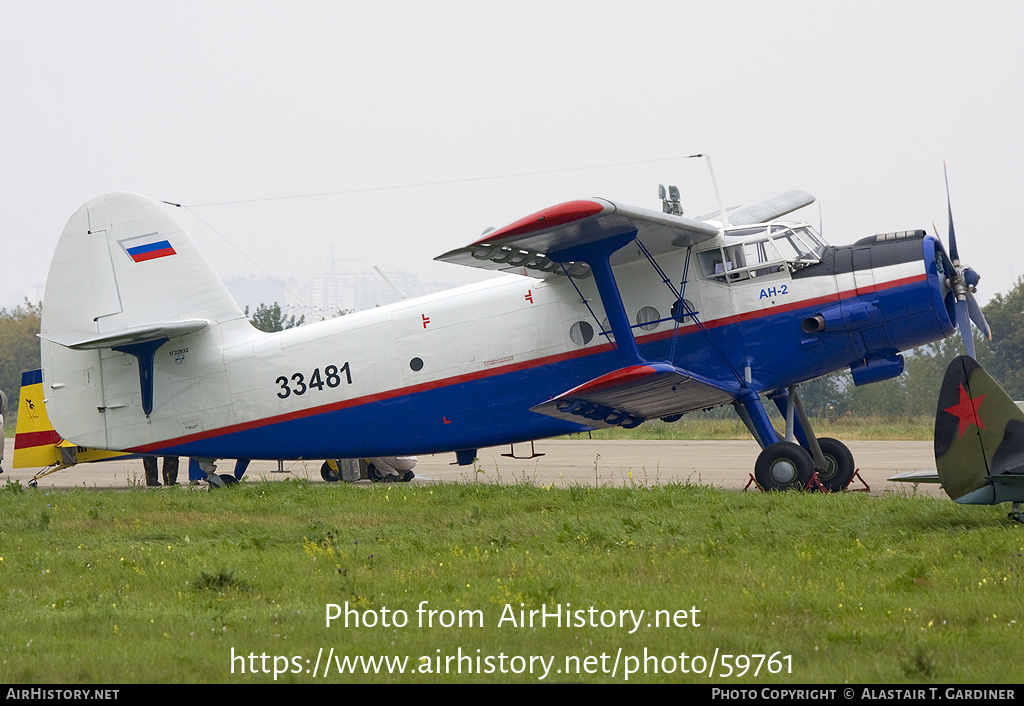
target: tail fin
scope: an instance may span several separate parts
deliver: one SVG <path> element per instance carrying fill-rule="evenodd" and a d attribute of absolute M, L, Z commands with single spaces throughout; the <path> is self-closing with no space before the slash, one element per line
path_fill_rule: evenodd
<path fill-rule="evenodd" d="M 179 223 L 169 216 L 161 205 L 145 197 L 129 193 L 114 193 L 93 199 L 78 209 L 65 227 L 52 260 L 45 290 L 41 337 L 70 348 L 97 348 L 105 344 L 134 341 L 145 336 L 139 330 L 164 326 L 173 331 L 189 327 L 182 324 L 210 324 L 244 317 L 241 311 Z"/>
<path fill-rule="evenodd" d="M 947 369 L 940 392 L 936 415 L 934 445 L 937 470 L 944 490 L 956 502 L 967 504 L 992 504 L 1024 501 L 1024 414 L 1005 392 L 975 360 L 968 356 L 960 356 L 952 361 Z"/>
<path fill-rule="evenodd" d="M 41 318 L 41 353 L 49 415 L 64 438 L 98 448 L 123 448 L 124 439 L 109 439 L 110 421 L 103 412 L 120 406 L 139 404 L 147 418 L 154 407 L 154 359 L 157 349 L 170 340 L 230 322 L 246 325 L 245 317 L 180 224 L 160 204 L 137 194 L 113 193 L 88 201 L 72 215 L 58 242 L 48 275 Z M 146 441 L 149 433 L 134 435 L 133 440 Z"/>
<path fill-rule="evenodd" d="M 22 373 L 13 462 L 13 468 L 44 468 L 53 466 L 62 467 L 72 466 L 79 462 L 86 462 L 124 456 L 120 453 L 78 447 L 63 440 L 50 422 L 43 400 L 42 370 L 35 370 Z"/>

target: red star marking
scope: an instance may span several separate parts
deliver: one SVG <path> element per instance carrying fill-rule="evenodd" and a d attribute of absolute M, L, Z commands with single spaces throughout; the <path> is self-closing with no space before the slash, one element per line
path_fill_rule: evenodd
<path fill-rule="evenodd" d="M 986 429 L 977 412 L 986 396 L 984 395 L 972 399 L 962 384 L 960 386 L 960 400 L 958 404 L 943 410 L 959 418 L 959 437 L 962 437 L 971 424 L 975 424 L 980 429 Z"/>

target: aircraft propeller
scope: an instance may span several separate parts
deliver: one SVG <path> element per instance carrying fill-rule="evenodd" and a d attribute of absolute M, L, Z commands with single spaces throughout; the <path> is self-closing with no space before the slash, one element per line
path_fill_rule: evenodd
<path fill-rule="evenodd" d="M 974 295 L 980 276 L 973 268 L 961 265 L 956 241 L 946 167 L 944 162 L 944 172 L 947 196 L 949 253 L 952 261 L 952 271 L 949 281 L 950 292 L 955 298 L 955 313 L 957 325 L 967 354 L 975 358 L 975 346 L 969 323 L 971 321 L 991 340 L 991 330 Z"/>

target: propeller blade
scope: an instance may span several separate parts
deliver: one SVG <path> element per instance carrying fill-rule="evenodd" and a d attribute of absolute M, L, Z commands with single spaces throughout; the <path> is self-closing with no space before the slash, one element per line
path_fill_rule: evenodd
<path fill-rule="evenodd" d="M 966 299 L 957 299 L 955 309 L 957 324 L 966 353 L 973 358 L 975 357 L 975 347 L 969 319 L 969 305 Z"/>
<path fill-rule="evenodd" d="M 951 206 L 951 202 L 948 183 L 948 175 L 944 161 L 944 174 L 947 196 L 948 222 L 948 240 L 950 248 L 950 256 L 955 266 L 959 269 L 960 264 L 956 242 Z"/>
<path fill-rule="evenodd" d="M 971 320 L 986 336 L 988 340 L 992 340 L 992 335 L 991 330 L 977 301 L 973 294 L 969 292 L 966 296 L 967 300 L 969 315 Z"/>

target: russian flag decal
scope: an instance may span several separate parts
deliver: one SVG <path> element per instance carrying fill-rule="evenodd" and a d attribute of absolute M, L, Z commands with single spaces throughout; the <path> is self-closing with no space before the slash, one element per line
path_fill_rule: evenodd
<path fill-rule="evenodd" d="M 175 255 L 175 251 L 167 239 L 158 233 L 153 233 L 118 241 L 132 260 L 137 263 L 158 258 Z"/>

